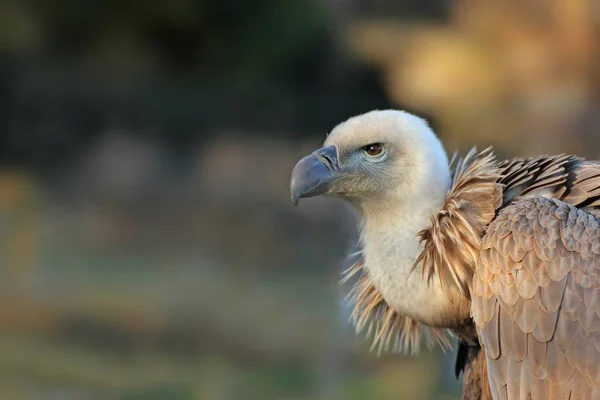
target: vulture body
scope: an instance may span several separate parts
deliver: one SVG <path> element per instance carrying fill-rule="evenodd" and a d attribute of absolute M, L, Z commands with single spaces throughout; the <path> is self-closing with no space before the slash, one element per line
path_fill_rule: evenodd
<path fill-rule="evenodd" d="M 425 121 L 401 110 L 375 111 L 354 117 L 332 129 L 322 148 L 300 160 L 292 173 L 290 190 L 294 204 L 302 197 L 329 195 L 346 199 L 360 212 L 361 259 L 346 272 L 345 280 L 352 278 L 353 321 L 358 332 L 366 328 L 376 348 L 417 353 L 422 338 L 448 348 L 448 335 L 459 337 L 456 373 L 463 372 L 463 399 L 600 399 L 600 163 L 566 155 L 496 161 L 491 150 L 472 151 L 455 163 L 449 162 L 444 149 Z"/>

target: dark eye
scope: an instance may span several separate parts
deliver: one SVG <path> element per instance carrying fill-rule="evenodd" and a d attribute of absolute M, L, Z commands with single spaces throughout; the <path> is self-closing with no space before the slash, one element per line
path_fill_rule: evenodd
<path fill-rule="evenodd" d="M 379 143 L 373 143 L 375 144 L 370 144 L 364 147 L 364 152 L 369 156 L 374 157 L 380 155 L 383 151 L 383 146 Z"/>

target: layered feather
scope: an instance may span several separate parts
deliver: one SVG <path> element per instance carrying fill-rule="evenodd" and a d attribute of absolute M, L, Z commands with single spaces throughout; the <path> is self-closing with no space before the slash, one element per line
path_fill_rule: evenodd
<path fill-rule="evenodd" d="M 456 287 L 464 297 L 470 297 L 470 287 L 474 269 L 481 243 L 481 239 L 486 227 L 494 218 L 496 210 L 502 203 L 502 185 L 498 182 L 501 177 L 501 171 L 490 148 L 478 153 L 474 147 L 465 157 L 459 160 L 454 171 L 452 185 L 442 207 L 432 218 L 430 227 L 418 233 L 422 246 L 422 251 L 416 260 L 413 270 L 420 265 L 423 278 L 429 282 L 437 276 L 443 288 Z"/>
<path fill-rule="evenodd" d="M 361 259 L 343 273 L 344 277 L 341 282 L 344 283 L 354 277 L 358 277 L 348 295 L 349 300 L 353 305 L 351 320 L 358 334 L 366 330 L 366 336 L 373 339 L 371 350 L 377 349 L 378 353 L 389 350 L 393 352 L 418 354 L 423 337 L 430 348 L 438 344 L 444 350 L 450 349 L 451 345 L 449 339 L 450 333 L 447 329 L 431 328 L 423 325 L 406 316 L 401 315 L 389 306 L 369 278 L 364 261 Z"/>
<path fill-rule="evenodd" d="M 600 220 L 592 215 L 554 198 L 535 197 L 514 202 L 503 210 L 495 221 L 491 223 L 483 240 L 481 255 L 474 275 L 472 313 L 487 356 L 492 386 L 497 398 L 516 399 L 538 398 L 551 399 L 591 399 L 600 397 L 600 275 Z"/>
<path fill-rule="evenodd" d="M 430 282 L 437 277 L 444 288 L 456 288 L 469 299 L 473 290 L 477 292 L 482 289 L 473 287 L 473 273 L 482 248 L 482 240 L 489 225 L 500 211 L 517 201 L 541 196 L 559 199 L 598 217 L 600 210 L 600 163 L 582 160 L 573 156 L 544 156 L 531 159 L 514 159 L 497 163 L 490 149 L 478 153 L 474 148 L 454 168 L 452 184 L 442 208 L 431 218 L 431 226 L 419 233 L 422 249 L 413 267 L 420 268 L 423 278 Z M 349 296 L 353 305 L 352 320 L 358 333 L 366 331 L 378 352 L 387 350 L 416 354 L 419 350 L 424 337 L 430 346 L 438 344 L 445 348 L 450 348 L 449 330 L 428 327 L 398 313 L 388 305 L 369 278 L 367 269 L 362 259 L 344 273 L 343 283 L 355 277 Z M 481 391 L 490 391 L 486 371 L 474 366 L 473 360 L 466 360 L 461 369 L 469 372 L 469 382 L 465 382 L 465 394 Z M 501 251 L 510 259 L 522 259 L 519 249 L 508 242 L 503 242 Z M 535 282 L 556 278 L 548 275 L 532 276 Z M 541 306 L 549 307 L 555 304 L 547 295 L 548 299 Z M 578 246 L 576 238 L 571 238 L 570 246 L 575 250 Z M 515 354 L 520 354 L 519 341 L 513 343 Z M 540 238 L 538 245 L 547 245 L 549 238 Z M 508 300 L 512 292 L 497 292 Z M 522 279 L 523 290 L 527 290 L 527 276 Z M 504 287 L 505 282 L 497 281 L 498 290 Z M 522 248 L 529 248 L 537 243 L 531 243 Z M 496 349 L 492 346 L 490 350 L 493 356 Z M 499 234 L 508 236 L 509 230 Z M 495 308 L 491 307 L 487 312 L 493 312 Z M 558 268 L 553 274 L 561 273 Z M 519 313 L 520 308 L 513 311 Z"/>
<path fill-rule="evenodd" d="M 502 204 L 502 185 L 498 183 L 501 174 L 490 148 L 478 153 L 474 147 L 464 158 L 459 159 L 454 169 L 452 185 L 442 208 L 432 218 L 431 227 L 418 233 L 424 248 L 415 262 L 415 267 L 421 263 L 424 279 L 431 281 L 437 274 L 443 287 L 458 287 L 462 295 L 468 298 L 475 262 L 480 246 L 480 241 L 486 226 L 495 217 L 495 209 Z M 451 348 L 449 337 L 453 335 L 449 330 L 424 326 L 411 318 L 400 314 L 390 307 L 370 279 L 363 258 L 345 272 L 342 284 L 353 277 L 358 276 L 349 294 L 349 299 L 354 304 L 351 318 L 357 333 L 366 330 L 367 336 L 373 339 L 372 349 L 377 348 L 379 352 L 389 350 L 396 352 L 416 354 L 420 351 L 420 344 L 424 338 L 431 348 L 437 343 L 444 349 Z"/>

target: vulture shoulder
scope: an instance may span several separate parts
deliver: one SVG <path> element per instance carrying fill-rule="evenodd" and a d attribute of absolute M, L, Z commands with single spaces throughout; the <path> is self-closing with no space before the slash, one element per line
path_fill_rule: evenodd
<path fill-rule="evenodd" d="M 451 188 L 441 209 L 432 217 L 430 226 L 419 233 L 422 249 L 414 265 L 426 280 L 439 279 L 443 287 L 458 291 L 470 302 L 472 319 L 459 326 L 447 327 L 461 338 L 455 373 L 464 372 L 463 399 L 497 399 L 575 399 L 600 398 L 600 206 L 600 163 L 565 155 L 495 161 L 493 153 L 489 149 L 479 153 L 473 150 L 455 164 Z M 373 347 L 417 352 L 423 336 L 433 343 L 450 346 L 444 329 L 426 327 L 390 308 L 370 280 L 361 259 L 345 273 L 344 281 L 358 275 L 350 294 L 354 304 L 352 318 L 358 331 L 365 329 L 373 338 Z"/>
<path fill-rule="evenodd" d="M 600 398 L 600 221 L 597 216 L 600 203 L 600 163 L 584 161 L 573 156 L 557 156 L 510 160 L 499 164 L 502 171 L 503 199 L 496 218 L 489 224 L 481 243 L 481 249 L 475 268 L 470 292 L 472 300 L 471 311 L 485 356 L 491 391 L 496 399 L 583 399 Z"/>

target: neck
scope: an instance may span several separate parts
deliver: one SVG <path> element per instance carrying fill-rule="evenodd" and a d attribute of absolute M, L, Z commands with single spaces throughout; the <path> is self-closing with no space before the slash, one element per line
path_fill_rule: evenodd
<path fill-rule="evenodd" d="M 462 322 L 464 312 L 456 312 L 452 308 L 456 302 L 449 293 L 441 288 L 436 278 L 428 285 L 418 269 L 412 270 L 419 253 L 418 232 L 430 226 L 432 217 L 442 206 L 450 186 L 450 176 L 437 175 L 437 181 L 444 177 L 445 182 L 423 181 L 428 183 L 419 196 L 410 196 L 406 199 L 392 196 L 387 198 L 371 199 L 369 203 L 364 203 L 359 206 L 362 216 L 361 236 L 366 269 L 370 279 L 389 305 L 400 314 L 411 318 L 426 325 L 437 327 L 451 327 Z M 461 314 L 460 321 L 456 321 L 457 314 Z"/>

